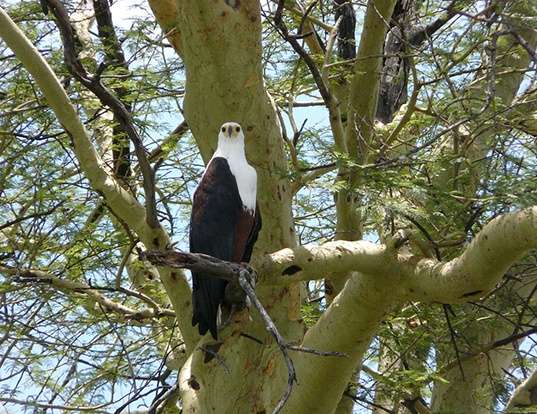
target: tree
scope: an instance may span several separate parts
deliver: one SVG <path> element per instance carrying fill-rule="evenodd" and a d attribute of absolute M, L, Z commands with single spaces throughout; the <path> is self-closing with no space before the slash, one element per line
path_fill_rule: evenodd
<path fill-rule="evenodd" d="M 472 2 L 466 1 L 371 0 L 367 2 L 218 0 L 149 1 L 153 17 L 142 14 L 127 27 L 117 25 L 120 17 L 106 0 L 76 3 L 46 0 L 1 5 L 0 37 L 3 41 L 1 79 L 0 266 L 2 303 L 0 400 L 9 407 L 48 411 L 230 413 L 279 411 L 291 413 L 350 413 L 358 404 L 375 413 L 457 413 L 520 412 L 536 404 L 533 348 L 537 210 L 535 184 L 537 113 L 535 76 L 537 6 L 529 0 Z M 189 273 L 143 257 L 175 257 L 172 251 L 185 249 L 191 191 L 214 150 L 219 125 L 230 120 L 240 122 L 247 134 L 247 157 L 256 168 L 263 225 L 251 264 L 257 275 L 256 294 L 285 341 L 278 346 L 255 306 L 236 313 L 216 341 L 200 337 L 191 325 Z"/>

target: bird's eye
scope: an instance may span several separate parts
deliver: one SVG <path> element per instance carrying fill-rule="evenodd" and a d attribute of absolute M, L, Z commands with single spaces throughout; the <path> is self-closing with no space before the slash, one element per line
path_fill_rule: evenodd
<path fill-rule="evenodd" d="M 236 130 L 237 133 L 240 132 L 240 126 L 239 128 L 237 125 Z"/>
<path fill-rule="evenodd" d="M 222 132 L 225 132 L 226 130 L 225 126 L 224 128 L 223 126 L 221 129 Z"/>

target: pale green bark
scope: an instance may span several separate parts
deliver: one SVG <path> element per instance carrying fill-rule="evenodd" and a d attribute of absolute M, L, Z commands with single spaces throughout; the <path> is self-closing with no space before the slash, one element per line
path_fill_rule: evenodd
<path fill-rule="evenodd" d="M 537 409 L 537 370 L 534 370 L 530 376 L 515 389 L 504 413 L 505 414 L 521 412 L 526 412 L 523 410 Z"/>
<path fill-rule="evenodd" d="M 498 217 L 487 224 L 460 256 L 446 263 L 430 259 L 423 259 L 415 263 L 414 259 L 410 259 L 408 264 L 413 270 L 407 273 L 407 278 L 405 282 L 406 296 L 411 300 L 444 303 L 463 303 L 476 298 L 482 297 L 493 288 L 509 267 L 537 244 L 537 207 L 532 207 L 516 213 L 507 214 Z"/>
<path fill-rule="evenodd" d="M 345 138 L 346 155 L 353 161 L 360 164 L 365 163 L 370 155 L 373 132 L 374 117 L 377 105 L 378 91 L 380 79 L 380 69 L 382 65 L 382 53 L 389 20 L 396 2 L 395 0 L 383 0 L 379 1 L 369 1 L 364 20 L 364 25 L 355 63 L 353 67 L 348 102 Z M 361 201 L 355 191 L 359 184 L 359 175 L 350 168 L 343 166 L 339 172 L 339 179 L 345 182 L 345 188 L 337 192 L 336 205 L 337 218 L 336 229 L 336 238 L 344 240 L 356 240 L 362 238 L 362 225 L 359 210 L 361 206 Z M 335 292 L 343 286 L 336 285 Z"/>
<path fill-rule="evenodd" d="M 186 91 L 184 103 L 184 115 L 195 138 L 203 158 L 207 163 L 216 147 L 217 133 L 223 122 L 232 121 L 240 123 L 245 131 L 246 157 L 257 172 L 258 180 L 257 196 L 263 224 L 253 256 L 262 252 L 267 253 L 283 247 L 291 247 L 296 244 L 295 233 L 291 210 L 292 191 L 287 175 L 287 159 L 283 147 L 283 141 L 275 110 L 265 89 L 261 64 L 261 26 L 260 5 L 257 0 L 244 0 L 237 3 L 235 9 L 222 2 L 184 0 L 177 2 L 177 29 L 181 42 L 180 47 L 186 73 Z M 260 291 L 260 295 L 266 306 L 273 307 L 275 320 L 283 325 L 299 318 L 300 292 L 297 284 L 284 291 L 280 289 Z M 303 329 L 295 322 L 295 331 L 288 339 L 298 340 Z"/>
<path fill-rule="evenodd" d="M 286 407 L 285 413 L 331 413 L 336 407 L 353 373 L 360 364 L 361 359 L 380 323 L 394 304 L 398 297 L 394 284 L 390 279 L 390 275 L 380 275 L 373 276 L 356 273 L 347 282 L 344 288 L 314 326 L 308 330 L 302 343 L 303 346 L 325 351 L 336 351 L 346 353 L 349 357 L 322 357 L 301 353 L 296 355 L 295 362 L 299 382 Z"/>
<path fill-rule="evenodd" d="M 449 383 L 439 382 L 435 384 L 433 399 L 431 405 L 431 412 L 437 414 L 444 414 L 468 412 L 475 414 L 489 414 L 494 404 L 492 382 L 500 379 L 511 364 L 514 356 L 513 346 L 507 346 L 502 348 L 483 353 L 461 362 L 464 378 L 462 378 L 461 369 L 456 362 L 451 369 L 443 375 L 443 379 Z M 483 341 L 509 335 L 513 330 L 508 327 L 495 328 L 491 331 L 481 328 L 479 338 Z M 474 338 L 477 344 L 479 340 Z"/>
<path fill-rule="evenodd" d="M 372 139 L 374 116 L 376 110 L 384 41 L 388 27 L 387 23 L 391 17 L 396 0 L 384 0 L 380 1 L 369 1 L 367 6 L 362 33 L 348 91 L 344 93 L 340 88 L 333 88 L 339 98 L 345 97 L 347 106 L 345 116 L 345 130 L 342 144 L 336 149 L 344 154 L 351 161 L 361 164 L 366 163 L 370 154 Z M 343 182 L 343 187 L 336 192 L 336 230 L 335 239 L 340 240 L 359 240 L 362 236 L 362 218 L 360 212 L 362 201 L 357 191 L 359 185 L 360 177 L 357 172 L 343 164 L 338 173 L 338 181 Z M 326 281 L 328 299 L 332 300 L 343 288 L 347 276 L 334 273 L 335 278 Z"/>
<path fill-rule="evenodd" d="M 346 137 L 346 141 L 351 159 L 356 159 L 360 162 L 366 163 L 371 150 L 370 146 L 373 138 L 374 117 L 377 106 L 378 92 L 383 56 L 384 40 L 388 29 L 388 25 L 396 0 L 368 1 L 363 28 L 356 59 L 353 69 L 353 76 L 350 87 L 348 118 L 348 125 Z"/>
<path fill-rule="evenodd" d="M 265 89 L 261 64 L 261 23 L 259 2 L 254 0 L 241 0 L 234 9 L 223 2 L 185 0 L 176 2 L 176 30 L 179 41 L 178 48 L 185 64 L 186 78 L 186 93 L 184 103 L 184 114 L 206 163 L 216 147 L 217 132 L 222 123 L 229 121 L 240 122 L 246 133 L 246 155 L 251 165 L 256 168 L 258 176 L 258 200 L 263 222 L 263 227 L 254 254 L 292 246 L 296 244 L 291 212 L 291 185 L 286 177 L 287 161 L 275 110 Z M 185 412 L 246 412 L 267 410 L 276 403 L 283 390 L 284 376 L 279 376 L 281 360 L 276 350 L 238 336 L 237 324 L 233 324 L 221 333 L 224 344 L 217 353 L 231 370 L 228 375 L 216 359 L 207 365 L 203 363 L 203 351 L 194 351 L 181 371 L 181 391 Z M 303 329 L 297 321 L 300 302 L 298 284 L 287 287 L 258 287 L 258 294 L 287 340 L 299 340 Z M 254 322 L 248 325 L 246 332 L 268 344 L 273 343 L 255 312 L 251 312 Z M 240 395 L 244 398 L 222 400 L 218 395 Z M 200 387 L 196 390 L 189 378 L 196 378 Z M 272 377 L 260 374 L 264 370 L 273 372 Z M 153 1 L 153 10 L 161 8 Z"/>
<path fill-rule="evenodd" d="M 395 249 L 365 241 L 357 241 L 353 242 L 342 240 L 328 242 L 321 245 L 309 245 L 283 249 L 268 255 L 262 256 L 255 261 L 254 265 L 259 274 L 261 283 L 270 284 L 288 284 L 304 280 L 321 279 L 335 273 L 341 273 L 352 270 L 358 270 L 366 273 L 387 272 L 395 268 Z"/>

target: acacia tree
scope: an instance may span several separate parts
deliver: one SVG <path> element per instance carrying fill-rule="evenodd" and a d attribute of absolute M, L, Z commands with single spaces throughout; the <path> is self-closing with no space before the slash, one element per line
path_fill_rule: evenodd
<path fill-rule="evenodd" d="M 499 2 L 383 0 L 347 1 L 149 0 L 151 14 L 120 30 L 106 0 L 73 4 L 56 0 L 43 0 L 40 5 L 22 2 L 0 9 L 0 38 L 6 43 L 2 52 L 0 212 L 2 320 L 0 402 L 29 409 L 107 412 L 129 410 L 194 413 L 283 412 L 349 413 L 358 403 L 374 412 L 516 412 L 536 404 L 531 339 L 534 329 L 535 258 L 531 251 L 537 246 L 537 202 L 535 195 L 537 112 L 535 80 L 537 7 L 529 0 Z M 237 313 L 219 335 L 219 341 L 199 336 L 190 323 L 192 314 L 188 274 L 170 265 L 171 250 L 185 246 L 191 192 L 201 172 L 215 148 L 218 126 L 233 119 L 245 128 L 247 157 L 258 173 L 258 200 L 264 224 L 251 261 L 257 276 L 256 295 L 282 336 L 277 344 L 255 306 Z M 301 125 L 296 119 L 302 107 L 310 121 Z M 160 257 L 156 267 L 143 257 Z"/>

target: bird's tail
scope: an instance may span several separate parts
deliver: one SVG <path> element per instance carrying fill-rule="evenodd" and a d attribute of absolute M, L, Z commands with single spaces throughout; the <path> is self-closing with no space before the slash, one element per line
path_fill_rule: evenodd
<path fill-rule="evenodd" d="M 206 277 L 198 273 L 193 273 L 193 309 L 192 326 L 198 325 L 200 335 L 203 335 L 210 331 L 213 338 L 217 340 L 217 328 L 218 310 L 224 299 L 226 282 L 225 280 Z"/>

